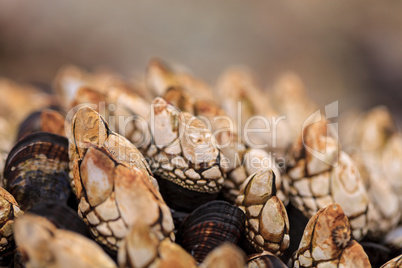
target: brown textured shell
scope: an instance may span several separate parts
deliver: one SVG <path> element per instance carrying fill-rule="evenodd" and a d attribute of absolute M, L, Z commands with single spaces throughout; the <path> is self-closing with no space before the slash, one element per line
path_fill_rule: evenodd
<path fill-rule="evenodd" d="M 22 216 L 23 212 L 19 209 L 18 205 L 13 196 L 4 189 L 0 187 L 0 254 L 4 255 L 6 251 L 12 247 L 13 243 L 13 236 L 14 222 L 16 218 Z"/>
<path fill-rule="evenodd" d="M 279 255 L 285 251 L 288 247 L 290 242 L 289 231 L 289 222 L 286 210 L 280 199 L 276 195 L 275 178 L 275 174 L 272 170 L 266 169 L 253 174 L 244 183 L 243 190 L 236 200 L 236 204 L 245 212 L 246 216 L 245 230 L 247 238 L 257 252 L 262 252 L 267 251 Z"/>
<path fill-rule="evenodd" d="M 115 268 L 116 266 L 112 259 L 105 253 L 99 245 L 85 237 L 73 232 L 56 228 L 52 223 L 45 218 L 28 213 L 16 221 L 15 226 L 15 238 L 18 248 L 26 267 L 58 267 L 62 268 L 73 267 L 86 267 Z"/>
<path fill-rule="evenodd" d="M 151 167 L 154 171 L 155 175 L 179 185 L 190 190 L 205 193 L 217 193 L 221 190 L 224 180 L 224 175 L 221 164 L 221 155 L 215 144 L 214 138 L 203 122 L 197 118 L 187 113 L 181 113 L 174 107 L 161 98 L 156 98 L 153 102 L 152 106 L 150 128 L 151 128 L 152 142 L 146 149 L 145 155 L 152 158 L 152 162 Z"/>
<path fill-rule="evenodd" d="M 338 143 L 334 136 L 327 135 L 327 122 L 321 121 L 304 128 L 303 135 L 293 146 L 289 154 L 289 164 L 287 172 L 287 178 L 289 183 L 290 193 L 290 200 L 297 208 L 301 210 L 306 217 L 311 217 L 319 210 L 335 202 L 340 204 L 351 222 L 354 237 L 359 240 L 367 233 L 368 225 L 370 220 L 368 216 L 369 204 L 369 199 L 363 182 L 356 166 L 350 157 L 344 152 L 339 152 Z M 318 156 L 313 154 L 318 152 L 322 154 Z"/>
<path fill-rule="evenodd" d="M 97 112 L 88 107 L 83 107 L 74 115 L 71 132 L 73 137 L 70 141 L 70 155 L 71 177 L 75 190 L 76 195 L 80 202 L 79 207 L 79 213 L 90 227 L 93 236 L 101 243 L 116 251 L 122 239 L 128 231 L 128 228 L 140 218 L 144 217 L 149 225 L 158 231 L 161 237 L 170 236 L 174 227 L 172 218 L 168 208 L 157 190 L 157 184 L 149 170 L 148 164 L 143 156 L 128 140 L 109 130 L 105 121 Z"/>
<path fill-rule="evenodd" d="M 173 238 L 172 232 L 174 227 L 172 217 L 169 209 L 163 200 L 160 194 L 149 180 L 148 174 L 136 167 L 130 167 L 115 161 L 114 157 L 104 148 L 92 147 L 87 150 L 82 158 L 74 164 L 74 179 L 77 197 L 80 201 L 78 213 L 88 225 L 95 240 L 113 250 L 117 250 L 130 227 L 140 220 L 144 222 L 158 234 L 159 238 L 169 237 Z"/>
<path fill-rule="evenodd" d="M 351 232 L 349 222 L 340 205 L 336 204 L 332 204 L 327 207 L 320 210 L 310 219 L 306 227 L 298 250 L 294 258 L 293 267 L 316 267 L 319 265 L 323 265 L 339 267 L 371 267 L 367 256 L 360 244 L 351 239 Z"/>
<path fill-rule="evenodd" d="M 195 259 L 188 253 L 178 245 L 172 242 L 168 239 L 161 240 L 161 238 L 143 222 L 139 221 L 130 230 L 123 242 L 118 252 L 118 262 L 120 267 L 127 267 L 131 268 L 142 267 L 172 267 L 193 268 L 197 267 Z"/>
<path fill-rule="evenodd" d="M 207 122 L 211 129 L 215 138 L 217 146 L 222 152 L 222 159 L 224 170 L 227 176 L 223 186 L 223 194 L 226 199 L 233 202 L 239 194 L 241 184 L 246 180 L 248 176 L 254 173 L 256 169 L 271 168 L 278 174 L 276 182 L 279 197 L 286 205 L 288 202 L 287 195 L 283 186 L 282 180 L 274 158 L 264 151 L 260 149 L 248 149 L 241 138 L 237 135 L 237 129 L 232 119 L 216 104 L 214 100 L 210 100 L 206 94 L 195 98 L 191 91 L 186 91 L 184 86 L 180 88 L 172 88 L 168 89 L 164 97 L 168 102 L 173 104 L 183 111 L 189 111 Z"/>
<path fill-rule="evenodd" d="M 114 160 L 129 167 L 136 167 L 148 174 L 149 180 L 157 186 L 156 180 L 152 176 L 147 162 L 138 149 L 125 138 L 109 129 L 108 125 L 102 116 L 90 107 L 84 106 L 77 111 L 74 116 L 71 123 L 71 131 L 69 137 L 69 146 L 70 168 L 73 172 L 73 169 L 75 162 L 82 158 L 89 146 L 96 145 L 105 148 L 114 158 Z M 70 178 L 72 181 L 72 174 L 70 172 Z"/>

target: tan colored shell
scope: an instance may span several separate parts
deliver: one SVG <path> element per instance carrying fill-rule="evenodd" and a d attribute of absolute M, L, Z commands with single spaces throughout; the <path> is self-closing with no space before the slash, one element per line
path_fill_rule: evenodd
<path fill-rule="evenodd" d="M 288 247 L 290 242 L 289 231 L 289 222 L 286 210 L 280 199 L 276 195 L 275 178 L 275 174 L 271 169 L 266 169 L 253 174 L 246 180 L 242 186 L 243 190 L 236 200 L 236 204 L 243 210 L 246 215 L 245 230 L 246 236 L 256 251 L 261 252 L 267 251 L 279 255 L 285 251 Z"/>
<path fill-rule="evenodd" d="M 280 115 L 286 116 L 286 120 L 290 128 L 290 133 L 291 135 L 290 140 L 296 139 L 300 134 L 302 130 L 302 126 L 306 119 L 316 111 L 317 111 L 318 107 L 312 100 L 308 98 L 304 84 L 301 78 L 296 73 L 290 72 L 285 72 L 278 77 L 273 87 L 273 102 Z"/>
<path fill-rule="evenodd" d="M 371 267 L 368 258 L 361 245 L 351 238 L 351 232 L 349 222 L 340 205 L 336 204 L 332 204 L 327 207 L 320 210 L 310 219 L 306 227 L 297 252 L 294 258 L 293 267 L 344 267 Z"/>
<path fill-rule="evenodd" d="M 104 94 L 100 93 L 98 89 L 95 89 L 87 86 L 83 86 L 79 88 L 78 88 L 73 98 L 68 106 L 68 109 L 71 109 L 79 105 L 88 104 L 93 104 L 96 106 L 96 110 L 99 112 L 100 109 L 104 109 L 106 113 L 109 110 L 105 109 L 106 102 L 106 98 Z"/>
<path fill-rule="evenodd" d="M 402 267 L 402 255 L 400 255 L 392 259 L 380 267 L 381 268 L 398 268 Z"/>
<path fill-rule="evenodd" d="M 381 170 L 377 169 L 368 170 L 363 161 L 361 154 L 355 152 L 352 157 L 357 166 L 362 177 L 365 183 L 371 206 L 369 212 L 369 228 L 368 235 L 373 239 L 378 241 L 380 239 L 388 232 L 396 227 L 401 216 L 401 205 L 399 202 L 399 198 L 394 188 Z"/>
<path fill-rule="evenodd" d="M 211 89 L 208 85 L 201 80 L 183 71 L 175 70 L 166 64 L 159 60 L 154 59 L 150 61 L 147 70 L 146 79 L 146 83 L 149 90 L 153 92 L 154 97 L 159 97 L 166 96 L 167 91 L 172 88 L 182 89 L 188 93 L 193 99 L 213 100 L 215 99 Z M 191 111 L 184 110 L 184 111 L 191 112 Z"/>
<path fill-rule="evenodd" d="M 188 268 L 197 267 L 195 259 L 181 247 L 167 239 L 162 240 L 155 231 L 151 230 L 148 225 L 138 221 L 130 230 L 123 242 L 118 252 L 118 259 L 119 267 L 127 267 L 131 268 L 144 267 L 151 267 L 155 268 L 160 267 L 179 267 Z"/>
<path fill-rule="evenodd" d="M 241 184 L 246 180 L 248 176 L 254 173 L 260 169 L 269 168 L 273 169 L 277 175 L 276 186 L 278 190 L 278 196 L 286 205 L 288 202 L 286 188 L 283 184 L 275 159 L 272 155 L 261 149 L 246 148 L 242 140 L 238 135 L 233 121 L 214 101 L 203 99 L 196 99 L 190 97 L 189 93 L 180 88 L 172 88 L 166 91 L 165 99 L 169 102 L 175 105 L 183 111 L 191 111 L 197 116 L 203 119 L 209 125 L 214 136 L 218 147 L 222 153 L 222 161 L 227 177 L 223 186 L 223 194 L 226 199 L 233 202 L 239 194 Z"/>
<path fill-rule="evenodd" d="M 63 115 L 56 111 L 51 109 L 45 109 L 41 114 L 40 122 L 42 131 L 48 132 L 63 136 L 66 136 L 65 127 L 65 119 Z"/>
<path fill-rule="evenodd" d="M 216 104 L 210 87 L 198 79 L 190 75 L 178 72 L 174 72 L 158 61 L 151 61 L 149 69 L 150 88 L 160 88 L 155 90 L 161 94 L 165 100 L 174 105 L 182 111 L 191 113 L 202 119 L 212 131 L 218 147 L 222 153 L 222 159 L 227 177 L 224 183 L 223 193 L 226 199 L 233 201 L 239 193 L 239 187 L 246 179 L 250 175 L 256 170 L 249 171 L 251 166 L 255 167 L 265 165 L 264 167 L 277 169 L 274 157 L 273 157 L 259 149 L 247 149 L 241 138 L 237 134 L 236 122 L 222 109 Z M 279 175 L 276 182 L 277 183 L 278 195 L 285 204 L 288 201 L 286 196 L 283 192 L 282 181 Z M 150 83 L 153 81 L 160 81 L 157 83 Z"/>
<path fill-rule="evenodd" d="M 382 163 L 382 167 L 386 178 L 389 182 L 394 190 L 397 194 L 399 198 L 399 206 L 402 210 L 402 149 L 402 133 L 398 133 L 391 137 L 388 141 L 385 147 L 383 152 Z"/>
<path fill-rule="evenodd" d="M 73 100 L 76 95 L 78 90 L 82 87 L 87 87 L 91 88 L 101 94 L 106 94 L 110 86 L 116 86 L 125 84 L 120 76 L 108 70 L 104 69 L 97 69 L 92 72 L 88 72 L 85 70 L 73 65 L 67 65 L 60 68 L 53 82 L 53 86 L 57 94 L 62 97 L 64 104 L 70 104 Z"/>
<path fill-rule="evenodd" d="M 34 215 L 28 213 L 16 221 L 15 226 L 15 239 L 20 252 L 27 268 L 32 267 L 67 268 L 76 267 L 90 267 L 113 268 L 117 266 L 110 257 L 103 251 L 99 245 L 83 236 L 73 232 L 56 228 L 50 221 L 42 217 Z"/>
<path fill-rule="evenodd" d="M 74 178 L 77 198 L 80 200 L 78 213 L 84 220 L 90 228 L 92 234 L 95 239 L 102 244 L 113 250 L 117 250 L 119 248 L 121 241 L 126 235 L 130 227 L 136 224 L 139 220 L 143 221 L 158 234 L 159 238 L 169 237 L 173 238 L 172 232 L 174 228 L 172 216 L 169 209 L 163 200 L 160 194 L 149 180 L 148 175 L 138 168 L 126 166 L 115 161 L 113 156 L 103 148 L 95 147 L 88 149 L 83 157 L 78 161 L 77 166 L 74 171 Z"/>
<path fill-rule="evenodd" d="M 338 143 L 336 139 L 332 135 L 327 136 L 327 126 L 325 120 L 320 122 L 310 125 L 304 129 L 303 136 L 294 145 L 289 154 L 289 163 L 287 173 L 287 177 L 289 181 L 290 193 L 290 200 L 297 208 L 301 210 L 306 217 L 310 218 L 319 210 L 333 203 L 339 203 L 346 215 L 349 219 L 352 227 L 353 236 L 358 240 L 364 237 L 367 232 L 369 220 L 368 216 L 369 202 L 369 198 L 357 168 L 351 158 L 344 152 L 339 152 Z M 317 156 L 317 152 L 322 154 Z"/>
<path fill-rule="evenodd" d="M 136 167 L 148 174 L 149 180 L 157 187 L 157 181 L 153 178 L 146 160 L 136 147 L 126 139 L 120 135 L 110 130 L 108 125 L 103 117 L 93 109 L 87 106 L 83 106 L 75 114 L 71 122 L 71 128 L 68 136 L 69 138 L 69 146 L 70 168 L 74 173 L 74 166 L 79 159 L 82 159 L 88 147 L 95 145 L 105 148 L 114 158 L 114 160 L 129 167 Z M 72 181 L 72 177 L 73 173 L 69 173 Z"/>
<path fill-rule="evenodd" d="M 4 253 L 7 250 L 12 246 L 13 238 L 14 221 L 18 217 L 22 216 L 23 214 L 13 196 L 4 189 L 5 188 L 0 187 L 0 254 Z"/>
<path fill-rule="evenodd" d="M 148 164 L 142 155 L 128 140 L 109 130 L 105 121 L 97 112 L 88 107 L 82 107 L 75 115 L 72 121 L 72 138 L 70 138 L 70 156 L 71 174 L 76 195 L 80 202 L 79 207 L 79 214 L 90 227 L 92 234 L 96 240 L 115 251 L 131 225 L 139 219 L 143 218 L 149 226 L 157 230 L 161 237 L 170 236 L 174 228 L 172 217 L 168 208 L 157 190 L 157 184 L 149 170 Z"/>
<path fill-rule="evenodd" d="M 132 90 L 122 87 L 110 87 L 106 97 L 108 105 L 108 110 L 110 117 L 114 119 L 115 123 L 111 125 L 112 130 L 114 130 L 138 147 L 140 147 L 144 144 L 149 143 L 150 137 L 149 133 L 147 132 L 148 126 L 147 119 L 148 119 L 151 107 L 149 102 Z"/>
<path fill-rule="evenodd" d="M 245 268 L 245 255 L 243 251 L 239 248 L 232 244 L 226 243 L 211 251 L 200 265 L 200 268 Z"/>
<path fill-rule="evenodd" d="M 352 129 L 343 135 L 348 135 L 348 137 L 342 137 L 349 142 L 347 150 L 352 152 L 352 156 L 358 165 L 359 170 L 365 182 L 369 197 L 372 207 L 370 215 L 371 220 L 369 228 L 369 233 L 372 239 L 379 239 L 386 233 L 397 225 L 401 216 L 402 200 L 402 185 L 400 178 L 402 174 L 402 136 L 396 132 L 396 126 L 393 118 L 388 109 L 383 106 L 379 106 L 359 115 L 346 117 L 344 124 L 344 128 Z"/>
<path fill-rule="evenodd" d="M 150 122 L 150 126 L 152 138 L 152 143 L 146 149 L 145 155 L 152 158 L 152 162 L 151 167 L 155 175 L 191 190 L 199 192 L 212 193 L 217 193 L 221 190 L 224 179 L 224 175 L 221 164 L 221 155 L 215 144 L 215 141 L 210 131 L 201 120 L 187 113 L 180 113 L 177 108 L 169 104 L 161 98 L 157 98 L 153 101 Z"/>
<path fill-rule="evenodd" d="M 217 90 L 219 99 L 222 107 L 231 118 L 235 119 L 235 126 L 243 129 L 242 133 L 244 142 L 252 148 L 258 148 L 267 150 L 278 153 L 279 155 L 283 156 L 291 140 L 290 129 L 286 119 L 279 119 L 279 113 L 273 107 L 268 97 L 257 85 L 251 72 L 244 68 L 229 68 L 220 77 L 217 84 Z"/>

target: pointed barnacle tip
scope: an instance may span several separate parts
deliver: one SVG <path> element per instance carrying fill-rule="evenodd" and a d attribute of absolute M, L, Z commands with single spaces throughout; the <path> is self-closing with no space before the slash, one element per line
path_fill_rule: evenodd
<path fill-rule="evenodd" d="M 350 229 L 346 226 L 337 226 L 332 232 L 332 237 L 334 242 L 338 248 L 345 248 L 349 243 L 351 239 Z"/>

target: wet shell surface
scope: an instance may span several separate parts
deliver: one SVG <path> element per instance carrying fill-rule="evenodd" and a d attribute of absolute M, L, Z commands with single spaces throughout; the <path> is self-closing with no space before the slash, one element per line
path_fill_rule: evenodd
<path fill-rule="evenodd" d="M 5 261 L 9 255 L 12 255 L 14 248 L 14 240 L 13 235 L 14 223 L 16 218 L 22 216 L 23 214 L 13 196 L 0 186 L 0 265 Z"/>
<path fill-rule="evenodd" d="M 245 231 L 246 237 L 256 251 L 260 253 L 266 251 L 279 255 L 285 251 L 288 247 L 290 242 L 289 231 L 289 222 L 286 210 L 280 199 L 276 195 L 275 178 L 275 174 L 271 169 L 266 169 L 253 174 L 245 181 L 242 192 L 236 200 L 236 203 L 239 207 L 246 214 Z"/>
<path fill-rule="evenodd" d="M 368 225 L 370 220 L 368 216 L 369 204 L 369 198 L 362 179 L 355 164 L 347 154 L 339 150 L 337 140 L 331 134 L 330 130 L 325 121 L 321 121 L 305 128 L 302 136 L 294 145 L 289 154 L 290 161 L 287 172 L 287 177 L 289 184 L 290 201 L 309 218 L 313 216 L 317 211 L 335 202 L 340 204 L 347 217 L 349 218 L 354 238 L 358 240 L 362 239 L 368 231 Z"/>
<path fill-rule="evenodd" d="M 180 246 L 170 241 L 170 239 L 162 239 L 154 231 L 150 229 L 148 225 L 140 221 L 134 224 L 123 241 L 118 253 L 118 259 L 119 267 L 139 268 L 146 267 L 177 267 L 188 268 L 197 267 L 195 259 Z"/>
<path fill-rule="evenodd" d="M 145 156 L 150 158 L 150 165 L 160 185 L 161 192 L 169 206 L 176 210 L 191 211 L 199 205 L 215 199 L 220 191 L 224 182 L 224 174 L 221 164 L 221 153 L 217 148 L 212 134 L 201 120 L 187 113 L 182 113 L 175 107 L 169 104 L 161 98 L 157 98 L 153 101 L 150 119 L 150 129 L 152 138 L 152 142 L 143 149 Z"/>
<path fill-rule="evenodd" d="M 247 259 L 247 267 L 250 268 L 286 268 L 287 266 L 276 256 L 270 253 L 266 252 L 265 253 L 253 254 L 248 256 Z"/>
<path fill-rule="evenodd" d="M 201 263 L 212 250 L 226 242 L 234 244 L 238 243 L 244 231 L 244 227 L 245 215 L 239 208 L 224 201 L 211 201 L 201 206 L 195 210 L 188 216 L 185 219 L 179 228 L 176 234 L 176 242 L 182 246 L 186 250 L 196 259 L 198 263 Z"/>
<path fill-rule="evenodd" d="M 350 225 L 348 220 L 339 204 L 332 204 L 327 207 L 320 210 L 310 219 L 306 227 L 298 250 L 294 258 L 293 267 L 331 267 L 331 265 L 335 267 L 371 267 L 369 260 L 361 245 L 352 239 Z"/>
<path fill-rule="evenodd" d="M 114 251 L 118 249 L 123 239 L 127 234 L 130 227 L 140 220 L 144 222 L 153 230 L 157 233 L 159 238 L 172 237 L 172 232 L 174 227 L 172 217 L 169 209 L 154 185 L 150 182 L 148 173 L 140 168 L 128 166 L 119 162 L 104 147 L 92 147 L 87 149 L 82 158 L 77 161 L 74 167 L 74 182 L 76 190 L 76 195 L 79 201 L 79 206 L 78 213 L 89 227 L 92 235 L 99 243 Z"/>
<path fill-rule="evenodd" d="M 66 203 L 71 193 L 71 189 L 69 185 L 69 173 L 68 142 L 65 137 L 45 132 L 37 132 L 25 137 L 16 144 L 11 151 L 7 159 L 4 174 L 4 184 L 6 189 L 13 195 L 23 211 L 30 209 L 34 205 L 50 201 L 55 202 Z"/>
<path fill-rule="evenodd" d="M 42 217 L 34 215 L 28 213 L 16 221 L 15 226 L 15 240 L 21 254 L 22 259 L 25 263 L 26 267 L 57 267 L 61 268 L 80 267 L 90 267 L 113 268 L 117 267 L 113 261 L 102 249 L 99 245 L 85 237 L 73 232 L 56 228 L 50 221 Z"/>

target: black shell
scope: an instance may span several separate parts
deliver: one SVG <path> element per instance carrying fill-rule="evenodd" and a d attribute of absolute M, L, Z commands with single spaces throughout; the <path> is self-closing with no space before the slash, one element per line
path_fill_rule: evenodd
<path fill-rule="evenodd" d="M 204 260 L 207 254 L 217 247 L 226 242 L 237 244 L 244 230 L 245 215 L 242 210 L 227 202 L 223 201 L 211 201 L 199 207 L 184 219 L 177 232 L 176 237 L 176 242 L 182 246 L 186 250 L 200 263 Z"/>
<path fill-rule="evenodd" d="M 201 205 L 214 200 L 218 197 L 218 193 L 210 194 L 212 193 L 204 193 L 190 190 L 172 182 L 162 178 L 155 173 L 155 178 L 157 179 L 159 186 L 161 195 L 169 207 L 177 211 L 185 212 L 189 213 Z"/>
<path fill-rule="evenodd" d="M 247 264 L 248 268 L 286 268 L 287 266 L 277 257 L 276 256 L 269 253 L 260 253 L 258 254 L 253 254 L 248 256 L 247 259 Z"/>
<path fill-rule="evenodd" d="M 49 202 L 59 202 L 65 204 L 71 194 L 71 189 L 69 185 L 69 174 L 68 164 L 69 160 L 68 153 L 68 141 L 65 137 L 45 132 L 36 132 L 20 140 L 12 149 L 9 154 L 5 165 L 3 182 L 5 189 L 11 193 L 15 198 L 22 210 L 25 211 L 37 204 Z"/>
<path fill-rule="evenodd" d="M 284 261 L 283 262 L 287 263 L 292 256 L 294 252 L 298 250 L 300 242 L 302 238 L 304 231 L 309 219 L 305 217 L 303 213 L 298 209 L 299 208 L 294 207 L 290 202 L 286 208 L 288 215 L 289 220 L 289 224 L 291 227 L 289 230 L 289 234 L 291 238 L 289 247 L 280 258 Z"/>
<path fill-rule="evenodd" d="M 39 204 L 35 206 L 27 212 L 44 217 L 54 224 L 58 229 L 63 229 L 75 232 L 87 237 L 90 237 L 90 232 L 87 226 L 84 221 L 80 218 L 76 212 L 69 207 L 65 205 L 58 203 L 53 203 L 49 203 Z"/>

